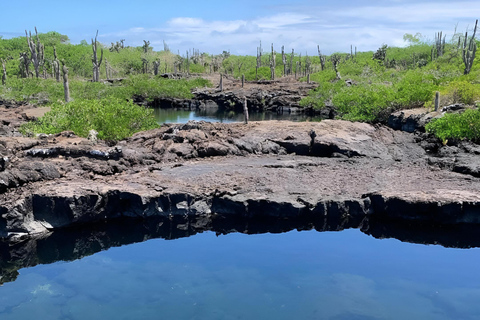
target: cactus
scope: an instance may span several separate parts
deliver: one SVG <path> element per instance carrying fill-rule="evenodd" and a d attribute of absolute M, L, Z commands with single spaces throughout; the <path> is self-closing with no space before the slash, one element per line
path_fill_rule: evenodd
<path fill-rule="evenodd" d="M 272 42 L 271 49 L 271 57 L 270 62 L 271 76 L 271 80 L 275 80 L 275 73 L 276 59 L 276 55 L 274 49 L 273 43 Z"/>
<path fill-rule="evenodd" d="M 28 78 L 30 74 L 29 67 L 31 61 L 28 56 L 27 52 L 22 52 L 21 51 L 19 61 L 20 59 L 19 67 L 22 78 Z"/>
<path fill-rule="evenodd" d="M 438 32 L 437 34 L 436 32 L 435 38 L 434 55 L 435 53 L 437 58 L 443 56 L 445 47 L 445 43 L 446 35 L 444 36 L 442 41 L 442 32 Z"/>
<path fill-rule="evenodd" d="M 260 45 L 261 46 L 257 47 L 257 51 L 256 68 L 256 72 L 255 79 L 258 80 L 258 70 L 261 66 L 261 62 L 262 51 L 261 42 L 260 40 Z"/>
<path fill-rule="evenodd" d="M 336 73 L 336 79 L 339 80 L 341 79 L 341 76 L 337 68 L 339 61 L 340 63 L 341 56 L 338 54 L 333 54 L 331 57 L 331 59 L 334 69 Z"/>
<path fill-rule="evenodd" d="M 468 40 L 468 32 L 465 33 L 464 46 L 463 44 L 462 56 L 465 67 L 464 74 L 466 75 L 470 73 L 475 57 L 477 47 L 475 39 L 476 29 L 477 31 L 478 20 L 476 20 L 476 25 L 475 23 L 474 31 L 472 37 Z M 468 41 L 468 46 L 467 47 L 467 43 Z"/>
<path fill-rule="evenodd" d="M 26 37 L 31 56 L 30 59 L 34 66 L 35 71 L 35 75 L 38 79 L 40 74 L 39 68 L 41 64 L 42 66 L 44 62 L 44 48 L 43 44 L 40 43 L 38 35 L 37 29 L 35 26 L 36 40 L 36 44 L 32 38 L 31 32 L 29 33 L 25 30 Z M 27 71 L 27 75 L 28 77 L 28 73 Z M 25 69 L 28 70 L 28 68 Z"/>
<path fill-rule="evenodd" d="M 7 77 L 6 70 L 6 61 L 5 59 L 1 59 L 2 65 L 2 85 L 5 85 Z"/>
<path fill-rule="evenodd" d="M 286 66 L 287 63 L 286 56 L 284 49 L 284 46 L 282 46 L 282 61 L 284 68 L 284 75 L 285 77 L 287 73 Z"/>
<path fill-rule="evenodd" d="M 158 60 L 157 60 L 153 62 L 154 68 L 154 74 L 155 76 L 158 75 L 160 65 L 160 61 Z"/>
<path fill-rule="evenodd" d="M 68 77 L 68 69 L 66 66 L 64 61 L 62 61 L 63 67 L 62 72 L 63 70 L 63 74 L 64 92 L 65 101 L 66 103 L 70 102 L 70 95 Z"/>
<path fill-rule="evenodd" d="M 60 62 L 58 59 L 56 49 L 54 46 L 54 54 L 53 69 L 55 78 L 57 82 L 60 82 Z"/>
<path fill-rule="evenodd" d="M 326 58 L 325 56 L 321 54 L 321 52 L 319 48 L 319 45 L 317 45 L 318 54 L 320 61 L 321 65 L 321 69 L 322 71 L 325 70 L 325 64 Z"/>
<path fill-rule="evenodd" d="M 289 74 L 291 75 L 293 72 L 293 63 L 294 53 L 294 49 L 292 49 L 292 53 L 290 57 L 290 61 Z"/>
<path fill-rule="evenodd" d="M 92 46 L 93 54 L 92 58 L 93 70 L 93 82 L 98 82 L 100 77 L 100 66 L 102 62 L 103 58 L 103 48 L 101 48 L 101 55 L 100 60 L 98 60 L 97 53 L 97 45 L 98 29 L 97 31 L 95 39 L 94 41 L 92 38 Z"/>

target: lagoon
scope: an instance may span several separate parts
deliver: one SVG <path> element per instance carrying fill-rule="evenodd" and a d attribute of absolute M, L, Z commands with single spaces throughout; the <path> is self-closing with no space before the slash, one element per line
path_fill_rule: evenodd
<path fill-rule="evenodd" d="M 480 273 L 480 250 L 447 248 L 437 245 L 412 244 L 393 239 L 376 239 L 363 233 L 358 229 L 349 229 L 338 232 L 297 231 L 257 234 L 230 233 L 223 235 L 209 231 L 173 240 L 157 239 L 116 247 L 70 262 L 58 262 L 21 269 L 16 281 L 5 283 L 0 289 L 0 319 L 26 319 L 34 316 L 39 319 L 365 319 L 475 319 L 480 313 Z"/>

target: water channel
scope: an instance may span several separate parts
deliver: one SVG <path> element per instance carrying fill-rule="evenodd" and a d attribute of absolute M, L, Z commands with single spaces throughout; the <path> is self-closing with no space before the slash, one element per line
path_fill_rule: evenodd
<path fill-rule="evenodd" d="M 244 122 L 244 115 L 240 112 L 217 109 L 190 110 L 168 109 L 154 108 L 154 114 L 158 123 L 162 124 L 165 123 L 185 123 L 191 120 L 199 121 L 218 122 L 228 123 L 233 122 Z M 281 114 L 274 112 L 250 112 L 249 117 L 250 121 L 288 120 L 291 121 L 320 121 L 321 117 L 313 117 L 300 113 L 290 113 L 286 112 Z"/>

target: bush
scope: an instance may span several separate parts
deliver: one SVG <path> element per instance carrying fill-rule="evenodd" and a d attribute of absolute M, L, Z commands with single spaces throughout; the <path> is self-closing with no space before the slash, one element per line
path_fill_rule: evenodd
<path fill-rule="evenodd" d="M 116 141 L 126 138 L 139 131 L 152 129 L 158 127 L 158 125 L 153 115 L 153 110 L 142 107 L 120 99 L 109 98 L 100 100 L 79 100 L 73 101 L 67 104 L 59 103 L 52 105 L 51 110 L 38 120 L 34 122 L 30 122 L 23 125 L 20 130 L 23 134 L 40 133 L 53 134 L 68 130 L 74 131 L 76 135 L 87 138 L 89 130 L 94 129 L 99 133 L 98 138 L 106 140 Z"/>
<path fill-rule="evenodd" d="M 385 84 L 373 84 L 371 85 L 358 85 L 350 87 L 344 86 L 342 90 L 334 95 L 332 102 L 338 109 L 343 119 L 354 121 L 359 121 L 374 122 L 383 120 L 383 114 L 389 112 L 395 99 L 395 91 L 393 87 Z"/>
<path fill-rule="evenodd" d="M 432 121 L 426 125 L 426 131 L 433 134 L 440 139 L 445 142 L 450 139 L 468 139 L 476 142 L 480 142 L 480 112 L 478 109 L 474 110 L 470 109 L 460 114 L 447 114 L 443 117 Z"/>
<path fill-rule="evenodd" d="M 468 82 L 464 80 L 458 80 L 450 83 L 440 91 L 441 95 L 441 105 L 443 106 L 456 103 L 463 103 L 469 105 L 475 104 L 475 100 L 480 96 L 480 85 L 475 85 Z"/>

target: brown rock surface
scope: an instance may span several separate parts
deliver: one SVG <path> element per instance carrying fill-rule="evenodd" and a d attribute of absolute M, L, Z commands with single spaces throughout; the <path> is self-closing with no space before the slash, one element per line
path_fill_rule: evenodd
<path fill-rule="evenodd" d="M 223 217 L 264 218 L 285 218 L 289 217 L 359 219 L 372 216 L 446 224 L 480 223 L 480 179 L 468 174 L 456 173 L 444 166 L 432 162 L 432 157 L 421 146 L 414 135 L 380 126 L 342 121 L 325 120 L 321 122 L 252 122 L 247 125 L 195 122 L 178 125 L 166 125 L 158 129 L 139 133 L 111 148 L 101 142 L 94 144 L 69 132 L 36 139 L 7 136 L 0 137 L 0 152 L 4 163 L 0 168 L 0 237 L 16 238 L 74 225 L 128 217 L 148 217 L 201 216 L 213 220 Z"/>

